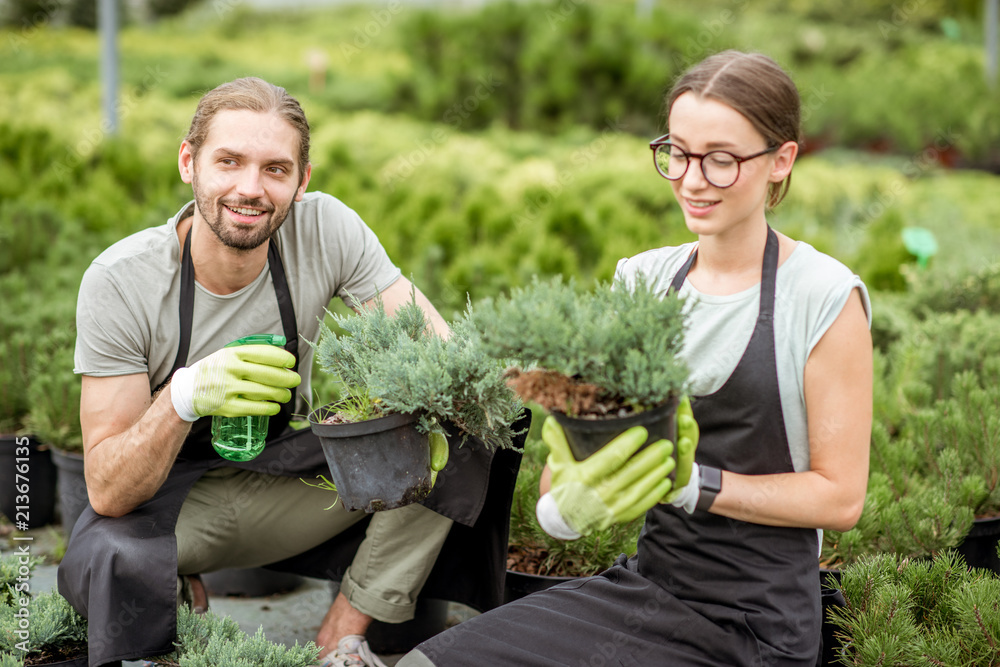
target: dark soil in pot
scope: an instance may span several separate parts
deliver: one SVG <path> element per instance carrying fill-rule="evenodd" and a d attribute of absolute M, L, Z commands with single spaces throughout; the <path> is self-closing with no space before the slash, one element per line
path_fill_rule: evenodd
<path fill-rule="evenodd" d="M 679 399 L 675 398 L 661 406 L 625 417 L 606 417 L 601 419 L 585 418 L 573 418 L 559 412 L 552 412 L 553 416 L 563 428 L 567 441 L 574 456 L 579 461 L 586 459 L 624 431 L 635 426 L 642 426 L 647 429 L 648 435 L 645 445 L 665 439 L 676 443 L 676 422 L 675 417 Z"/>
<path fill-rule="evenodd" d="M 506 372 L 507 382 L 524 400 L 536 403 L 545 409 L 557 420 L 564 431 L 572 453 L 578 461 L 586 459 L 624 431 L 634 426 L 644 426 L 650 433 L 645 445 L 665 438 L 676 443 L 676 426 L 675 415 L 680 396 L 675 396 L 658 406 L 640 412 L 636 412 L 595 385 L 581 382 L 554 372 L 537 369 L 528 371 L 512 368 Z"/>
<path fill-rule="evenodd" d="M 395 414 L 362 422 L 342 424 L 321 423 L 315 411 L 310 417 L 311 430 L 319 437 L 340 500 L 348 510 L 361 509 L 368 513 L 401 507 L 424 499 L 431 492 L 431 475 L 428 436 L 416 429 L 417 414 Z"/>
<path fill-rule="evenodd" d="M 543 547 L 525 546 L 511 544 L 508 548 L 504 594 L 504 603 L 510 602 L 561 583 L 574 580 L 587 575 L 576 575 L 567 573 L 557 574 L 561 570 L 547 567 L 547 553 Z"/>
<path fill-rule="evenodd" d="M 50 448 L 30 436 L 0 435 L 0 511 L 18 527 L 23 520 L 27 529 L 35 529 L 52 523 L 55 519 L 56 484 L 56 470 L 52 460 Z"/>
<path fill-rule="evenodd" d="M 86 645 L 78 645 L 58 652 L 34 653 L 28 654 L 24 664 L 28 667 L 89 667 L 88 653 Z M 121 667 L 121 662 L 117 661 L 113 663 L 107 663 L 106 667 Z M 67 658 L 67 654 L 74 657 Z"/>

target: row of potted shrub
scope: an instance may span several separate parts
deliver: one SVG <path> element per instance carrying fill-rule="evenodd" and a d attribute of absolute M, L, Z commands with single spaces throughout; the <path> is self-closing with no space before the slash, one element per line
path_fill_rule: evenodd
<path fill-rule="evenodd" d="M 88 623 L 55 591 L 33 593 L 18 584 L 24 581 L 24 572 L 33 570 L 39 561 L 33 558 L 21 559 L 16 553 L 0 557 L 0 667 L 21 667 L 43 665 L 74 667 L 87 667 Z M 173 652 L 153 659 L 154 664 L 175 667 L 181 664 L 203 667 L 239 664 L 266 665 L 270 667 L 305 667 L 314 663 L 319 652 L 311 641 L 304 646 L 285 647 L 267 640 L 262 628 L 253 636 L 247 636 L 233 619 L 216 615 L 210 612 L 198 616 L 183 605 L 178 612 L 178 635 Z"/>

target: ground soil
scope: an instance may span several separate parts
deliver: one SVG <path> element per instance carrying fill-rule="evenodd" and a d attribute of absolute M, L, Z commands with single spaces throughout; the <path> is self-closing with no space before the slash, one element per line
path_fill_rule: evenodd
<path fill-rule="evenodd" d="M 60 648 L 56 650 L 49 650 L 31 653 L 26 657 L 24 663 L 26 666 L 35 665 L 49 665 L 71 660 L 75 660 L 87 655 L 87 647 L 84 643 Z"/>
<path fill-rule="evenodd" d="M 350 424 L 355 422 L 342 412 L 338 412 L 327 415 L 320 423 L 325 424 Z"/>
<path fill-rule="evenodd" d="M 603 568 L 590 568 L 585 572 L 581 569 L 580 564 L 571 559 L 565 559 L 554 561 L 545 547 L 538 545 L 527 545 L 509 544 L 506 565 L 506 569 L 528 574 L 546 576 L 588 576 Z"/>
<path fill-rule="evenodd" d="M 583 382 L 556 372 L 540 369 L 525 371 L 512 367 L 506 373 L 507 384 L 525 401 L 536 403 L 548 411 L 562 412 L 575 417 L 600 419 L 609 416 L 622 417 L 632 412 L 618 400 L 610 396 L 601 388 L 596 385 Z"/>

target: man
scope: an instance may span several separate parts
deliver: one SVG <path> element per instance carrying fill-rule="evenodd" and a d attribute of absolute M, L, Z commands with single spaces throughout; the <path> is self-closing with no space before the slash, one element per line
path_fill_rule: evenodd
<path fill-rule="evenodd" d="M 390 313 L 410 297 L 413 286 L 390 261 L 375 235 L 353 211 L 328 194 L 305 193 L 311 176 L 308 123 L 299 103 L 282 89 L 252 77 L 220 85 L 201 99 L 178 157 L 181 179 L 192 186 L 195 199 L 162 227 L 146 229 L 112 246 L 95 260 L 81 281 L 75 368 L 82 376 L 81 418 L 90 508 L 79 519 L 59 572 L 59 591 L 89 618 L 91 665 L 170 652 L 176 633 L 176 605 L 181 598 L 198 610 L 207 605 L 198 574 L 222 568 L 268 566 L 343 581 L 316 637 L 325 665 L 380 665 L 362 636 L 373 619 L 397 623 L 412 618 L 415 599 L 430 575 L 445 541 L 459 538 L 451 519 L 488 535 L 504 521 L 503 492 L 496 510 L 480 510 L 490 481 L 491 455 L 464 448 L 444 471 L 428 501 L 373 515 L 365 530 L 365 513 L 331 509 L 329 492 L 307 486 L 298 479 L 328 471 L 317 439 L 308 431 L 286 430 L 291 414 L 305 412 L 313 350 L 298 339 L 315 340 L 323 310 L 333 296 L 372 303 L 377 294 Z M 271 414 L 267 448 L 257 459 L 244 463 L 227 462 L 214 453 L 206 427 L 212 415 Z M 286 348 L 257 345 L 225 348 L 227 342 L 256 333 L 283 333 Z M 417 289 L 414 293 L 436 333 L 447 335 L 447 324 Z M 466 590 L 456 597 L 481 608 L 499 604 L 493 586 L 484 598 Z M 517 461 L 493 468 L 513 479 Z M 502 553 L 487 557 L 499 580 Z"/>

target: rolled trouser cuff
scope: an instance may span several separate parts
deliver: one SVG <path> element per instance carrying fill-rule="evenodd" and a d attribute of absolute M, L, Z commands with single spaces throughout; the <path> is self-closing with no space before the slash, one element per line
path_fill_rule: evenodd
<path fill-rule="evenodd" d="M 365 590 L 351 578 L 349 572 L 344 575 L 340 585 L 340 590 L 345 596 L 353 608 L 379 621 L 387 623 L 399 623 L 414 619 L 416 602 L 410 603 L 395 603 L 387 601 Z"/>

